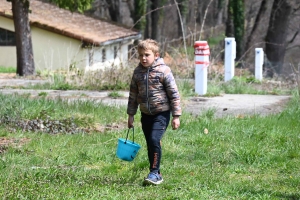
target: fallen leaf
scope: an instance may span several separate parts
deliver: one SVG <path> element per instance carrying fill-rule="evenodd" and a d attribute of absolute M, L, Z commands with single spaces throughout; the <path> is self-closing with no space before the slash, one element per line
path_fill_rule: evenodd
<path fill-rule="evenodd" d="M 207 128 L 204 129 L 204 134 L 208 134 L 208 132 L 209 132 Z"/>

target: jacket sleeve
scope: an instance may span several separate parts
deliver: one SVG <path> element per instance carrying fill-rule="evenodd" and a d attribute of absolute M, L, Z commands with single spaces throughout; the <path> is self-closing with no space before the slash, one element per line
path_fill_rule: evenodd
<path fill-rule="evenodd" d="M 164 74 L 164 84 L 168 97 L 170 101 L 170 105 L 172 114 L 172 116 L 179 116 L 183 113 L 182 112 L 180 101 L 180 95 L 173 75 L 170 68 L 168 66 Z"/>
<path fill-rule="evenodd" d="M 137 99 L 138 93 L 138 88 L 136 83 L 134 79 L 134 75 L 133 75 L 131 80 L 130 87 L 128 102 L 127 109 L 127 114 L 130 115 L 135 115 L 137 111 L 138 107 Z"/>

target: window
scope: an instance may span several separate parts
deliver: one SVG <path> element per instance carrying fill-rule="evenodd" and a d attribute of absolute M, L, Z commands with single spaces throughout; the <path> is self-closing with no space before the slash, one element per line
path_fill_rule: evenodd
<path fill-rule="evenodd" d="M 117 50 L 118 52 L 117 46 L 114 46 L 114 58 L 118 57 L 117 56 Z"/>
<path fill-rule="evenodd" d="M 103 47 L 102 52 L 102 62 L 105 62 L 106 60 L 106 51 Z"/>
<path fill-rule="evenodd" d="M 16 46 L 15 33 L 11 31 L 0 28 L 0 46 Z"/>

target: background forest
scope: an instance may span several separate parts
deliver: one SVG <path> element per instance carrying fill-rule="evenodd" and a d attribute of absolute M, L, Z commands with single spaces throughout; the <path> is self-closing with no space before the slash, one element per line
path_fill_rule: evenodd
<path fill-rule="evenodd" d="M 186 44 L 187 51 L 193 51 L 193 45 L 196 40 L 208 40 L 211 49 L 213 49 L 211 58 L 218 62 L 223 60 L 224 37 L 235 37 L 237 44 L 237 55 L 236 59 L 239 67 L 247 68 L 253 71 L 254 65 L 254 50 L 256 47 L 263 48 L 265 53 L 265 67 L 266 75 L 271 77 L 275 74 L 284 74 L 292 72 L 290 64 L 297 66 L 300 61 L 299 53 L 300 47 L 300 4 L 299 0 L 193 0 L 95 0 L 91 2 L 91 8 L 85 12 L 104 19 L 114 21 L 135 29 L 140 30 L 145 38 L 150 38 L 158 40 L 162 44 L 163 52 L 169 52 L 171 47 L 178 49 L 178 45 L 183 48 Z"/>
<path fill-rule="evenodd" d="M 265 61 L 264 66 L 265 76 L 272 77 L 279 74 L 284 75 L 290 75 L 293 67 L 299 66 L 300 60 L 299 54 L 300 46 L 300 0 L 294 0 L 176 0 L 76 0 L 72 1 L 60 0 L 43 0 L 41 1 L 52 2 L 61 7 L 75 12 L 77 11 L 100 18 L 116 22 L 125 26 L 141 31 L 144 38 L 151 38 L 159 41 L 162 45 L 162 56 L 170 56 L 170 60 L 176 57 L 176 65 L 191 68 L 193 57 L 193 45 L 196 40 L 207 40 L 211 50 L 211 60 L 221 68 L 223 59 L 225 37 L 234 37 L 236 42 L 236 67 L 248 69 L 253 72 L 254 66 L 254 51 L 256 47 L 263 48 L 265 53 Z M 15 27 L 22 27 L 23 31 L 18 31 L 21 39 L 17 43 L 18 49 L 24 49 L 31 44 L 31 38 L 25 37 L 30 31 L 28 19 L 30 0 L 21 1 L 15 0 L 7 0 L 12 2 L 12 8 L 14 15 Z M 33 74 L 34 70 L 33 58 L 29 60 L 18 63 L 17 72 L 20 75 Z M 25 28 L 23 21 L 27 22 L 28 26 Z M 25 51 L 29 55 L 33 54 L 29 51 Z M 25 42 L 20 41 L 25 41 L 29 44 L 24 46 Z M 175 55 L 172 51 L 176 51 Z"/>

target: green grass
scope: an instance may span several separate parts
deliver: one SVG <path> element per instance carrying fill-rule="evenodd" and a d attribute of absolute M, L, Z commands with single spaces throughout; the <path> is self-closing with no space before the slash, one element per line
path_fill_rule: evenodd
<path fill-rule="evenodd" d="M 142 187 L 142 181 L 148 172 L 148 164 L 146 146 L 139 122 L 140 115 L 136 115 L 135 126 L 135 141 L 143 147 L 133 162 L 120 161 L 116 156 L 117 138 L 126 136 L 126 130 L 127 116 L 125 107 L 112 107 L 93 102 L 82 102 L 78 101 L 68 104 L 61 100 L 52 101 L 44 98 L 36 99 L 31 99 L 25 96 L 8 96 L 0 95 L 0 115 L 12 118 L 36 119 L 46 114 L 54 119 L 63 119 L 69 117 L 74 117 L 79 126 L 118 124 L 119 129 L 115 130 L 107 129 L 103 132 L 95 132 L 72 134 L 52 134 L 16 131 L 11 133 L 9 127 L 2 124 L 0 131 L 2 137 L 14 139 L 15 145 L 9 146 L 5 152 L 0 155 L 0 192 L 2 199 L 176 199 L 300 199 L 300 169 L 300 140 L 299 136 L 300 124 L 300 108 L 299 96 L 295 95 L 286 110 L 279 114 L 262 117 L 258 116 L 214 118 L 214 112 L 209 110 L 196 117 L 185 112 L 181 118 L 181 128 L 174 132 L 169 126 L 163 138 L 163 156 L 161 168 L 165 182 L 158 186 Z M 17 142 L 26 137 L 31 140 L 19 147 Z"/>
<path fill-rule="evenodd" d="M 0 66 L 0 73 L 16 73 L 16 68 L 14 67 L 4 67 Z"/>
<path fill-rule="evenodd" d="M 125 96 L 121 93 L 117 91 L 111 91 L 113 92 L 109 92 L 108 96 L 112 98 L 117 98 Z"/>
<path fill-rule="evenodd" d="M 48 79 L 47 83 L 40 84 L 30 85 L 25 88 L 30 89 L 42 89 L 65 90 L 125 90 L 129 88 L 129 83 L 130 83 L 133 70 L 129 67 L 125 68 L 126 67 L 121 67 L 117 69 L 113 68 L 108 70 L 100 70 L 92 71 L 84 73 L 75 74 L 72 71 L 68 72 L 53 72 L 46 74 L 44 73 L 40 73 L 44 79 Z"/>

